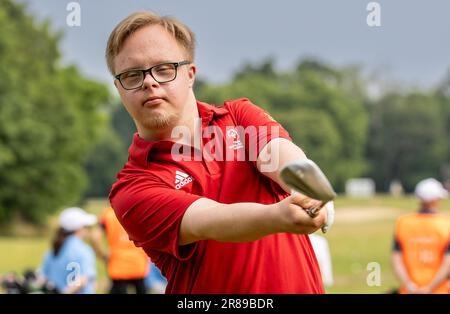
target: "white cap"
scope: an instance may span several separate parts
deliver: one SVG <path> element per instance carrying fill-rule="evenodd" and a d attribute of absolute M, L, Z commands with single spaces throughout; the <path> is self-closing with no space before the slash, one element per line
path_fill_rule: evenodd
<path fill-rule="evenodd" d="M 432 178 L 431 178 L 420 181 L 415 188 L 415 195 L 423 201 L 427 202 L 432 201 L 438 199 L 444 199 L 448 197 L 448 193 L 447 191 L 440 182 Z"/>
<path fill-rule="evenodd" d="M 84 227 L 93 225 L 97 223 L 97 218 L 95 215 L 89 214 L 82 209 L 77 207 L 65 208 L 60 215 L 59 219 L 59 223 L 60 227 L 61 227 L 67 231 L 75 231 Z"/>

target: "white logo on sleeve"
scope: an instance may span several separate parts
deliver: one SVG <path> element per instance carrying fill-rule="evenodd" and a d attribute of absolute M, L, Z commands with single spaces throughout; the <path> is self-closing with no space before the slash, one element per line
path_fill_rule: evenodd
<path fill-rule="evenodd" d="M 187 184 L 193 181 L 193 180 L 192 176 L 189 175 L 177 170 L 176 172 L 175 179 L 175 187 L 177 190 L 181 188 Z"/>

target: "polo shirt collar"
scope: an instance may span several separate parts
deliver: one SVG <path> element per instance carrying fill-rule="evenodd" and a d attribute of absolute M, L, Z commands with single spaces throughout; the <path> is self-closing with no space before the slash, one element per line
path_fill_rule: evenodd
<path fill-rule="evenodd" d="M 197 101 L 197 104 L 199 115 L 202 120 L 202 126 L 209 125 L 213 117 L 218 117 L 224 115 L 228 113 L 227 109 L 223 107 L 218 107 L 203 102 Z"/>
<path fill-rule="evenodd" d="M 420 214 L 434 214 L 435 212 L 434 210 L 427 208 L 421 208 L 419 211 Z"/>
<path fill-rule="evenodd" d="M 136 131 L 133 137 L 132 143 L 129 149 L 129 160 L 137 164 L 142 167 L 147 167 L 148 161 L 148 156 L 151 150 L 157 145 L 158 149 L 171 148 L 174 142 L 169 140 L 149 141 L 145 140 L 140 137 Z M 227 109 L 223 107 L 218 107 L 203 102 L 197 101 L 197 106 L 200 117 L 202 121 L 202 127 L 206 127 L 210 124 L 214 117 L 222 116 L 228 113 Z"/>

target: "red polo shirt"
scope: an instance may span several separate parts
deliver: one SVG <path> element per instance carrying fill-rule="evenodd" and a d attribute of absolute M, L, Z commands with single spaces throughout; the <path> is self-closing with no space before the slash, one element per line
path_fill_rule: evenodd
<path fill-rule="evenodd" d="M 324 293 L 319 267 L 308 236 L 283 233 L 270 235 L 256 241 L 243 243 L 230 243 L 206 240 L 183 246 L 178 245 L 180 223 L 187 208 L 202 196 L 222 203 L 255 202 L 265 204 L 276 203 L 288 196 L 278 184 L 263 175 L 257 170 L 254 158 L 249 161 L 249 151 L 256 146 L 257 154 L 272 138 L 281 137 L 290 139 L 287 132 L 263 110 L 252 104 L 247 98 L 226 102 L 222 108 L 200 102 L 197 103 L 203 132 L 216 135 L 202 137 L 202 148 L 209 147 L 207 151 L 218 152 L 215 158 L 208 158 L 204 152 L 202 160 L 187 160 L 175 161 L 171 154 L 174 141 L 144 141 L 135 133 L 129 152 L 129 159 L 111 190 L 110 200 L 119 220 L 137 246 L 142 247 L 168 280 L 166 293 Z M 184 146 L 182 152 L 195 152 L 191 146 Z M 243 151 L 247 155 L 247 162 L 237 157 Z M 247 134 L 239 133 L 239 126 L 246 130 L 254 129 Z M 235 160 L 217 157 L 228 153 Z M 212 141 L 217 141 L 220 145 L 211 145 Z"/>

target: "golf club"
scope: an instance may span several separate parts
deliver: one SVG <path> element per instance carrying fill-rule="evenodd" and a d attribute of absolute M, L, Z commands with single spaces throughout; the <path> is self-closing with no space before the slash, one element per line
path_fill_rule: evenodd
<path fill-rule="evenodd" d="M 288 185 L 293 190 L 301 193 L 313 199 L 320 201 L 317 205 L 311 208 L 305 208 L 306 212 L 312 217 L 316 217 L 320 209 L 325 206 L 327 210 L 327 224 L 322 227 L 322 232 L 326 233 L 333 222 L 334 218 L 334 208 L 333 203 L 325 205 L 336 197 L 336 194 L 327 178 L 320 168 L 313 161 L 308 159 L 296 160 L 285 165 L 280 172 L 280 176 L 284 183 Z"/>

